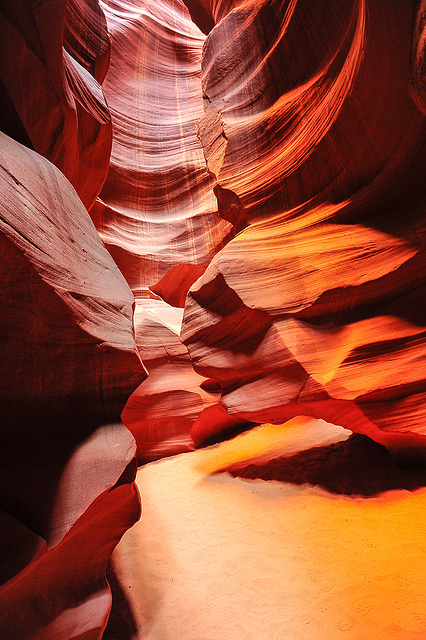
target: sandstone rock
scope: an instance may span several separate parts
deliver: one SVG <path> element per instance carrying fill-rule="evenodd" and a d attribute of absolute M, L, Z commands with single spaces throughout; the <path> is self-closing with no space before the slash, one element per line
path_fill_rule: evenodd
<path fill-rule="evenodd" d="M 59 0 L 28 3 L 1 3 L 0 28 L 6 55 L 0 56 L 0 101 L 2 116 L 0 136 L 2 360 L 0 364 L 0 393 L 3 423 L 0 472 L 2 577 L 0 592 L 1 638 L 99 640 L 104 629 L 111 598 L 105 580 L 105 564 L 121 533 L 137 519 L 140 507 L 133 483 L 134 442 L 118 418 L 124 403 L 123 420 L 135 437 L 140 463 L 215 442 L 261 422 L 282 423 L 298 415 L 321 418 L 395 448 L 426 446 L 426 344 L 425 182 L 424 2 L 373 0 L 118 0 Z M 132 324 L 133 291 L 138 303 Z M 115 128 L 111 160 L 111 118 Z"/>
<path fill-rule="evenodd" d="M 6 55 L 0 56 L 0 102 L 2 106 L 2 131 L 35 150 L 55 164 L 72 183 L 87 208 L 92 206 L 104 182 L 108 169 L 112 135 L 110 115 L 99 83 L 104 73 L 108 58 L 108 37 L 102 11 L 95 0 L 76 0 L 68 3 L 64 0 L 36 2 L 29 1 L 18 5 L 3 1 L 0 11 L 0 31 Z"/>
<path fill-rule="evenodd" d="M 424 176 L 419 170 L 418 143 L 424 136 L 424 120 L 409 94 L 413 12 L 411 3 L 399 0 L 391 6 L 384 0 L 375 1 L 352 0 L 348 2 L 323 0 L 313 3 L 308 0 L 293 2 L 259 0 L 255 2 L 200 2 L 196 4 L 209 8 L 216 25 L 206 38 L 202 63 L 202 77 L 205 114 L 200 121 L 201 138 L 208 167 L 221 187 L 236 193 L 250 222 L 285 212 L 289 219 L 299 218 L 301 211 L 326 202 L 339 203 L 350 199 L 359 206 L 353 220 L 359 221 L 361 216 L 384 212 L 398 200 L 401 205 L 415 192 L 423 190 Z M 422 48 L 421 21 L 417 25 L 412 75 L 416 94 L 420 96 Z"/>
<path fill-rule="evenodd" d="M 182 264 L 172 269 L 157 283 L 150 286 L 150 290 L 161 297 L 165 302 L 172 306 L 182 308 L 184 307 L 187 293 L 192 285 L 205 271 L 207 265 L 198 265 Z"/>
<path fill-rule="evenodd" d="M 0 379 L 2 403 L 5 419 L 16 420 L 16 411 L 29 418 L 38 407 L 57 404 L 61 411 L 81 416 L 87 411 L 101 412 L 106 421 L 116 419 L 123 400 L 146 375 L 138 357 L 132 333 L 132 312 L 133 298 L 123 278 L 102 244 L 88 215 L 70 184 L 47 160 L 1 134 L 1 165 L 2 219 L 0 224 L 2 249 L 2 306 L 7 312 L 2 314 L 3 354 Z"/>
<path fill-rule="evenodd" d="M 68 53 L 101 84 L 105 77 L 108 68 L 110 56 L 110 40 L 107 28 L 105 16 L 97 0 L 68 0 L 64 26 L 64 45 Z"/>
<path fill-rule="evenodd" d="M 101 242 L 83 204 L 64 175 L 42 156 L 0 133 L 0 187 L 2 195 L 0 231 L 2 254 L 0 281 L 2 356 L 0 367 L 0 393 L 2 413 L 0 468 L 0 497 L 3 513 L 0 603 L 1 637 L 7 639 L 100 638 L 108 617 L 110 598 L 104 570 L 112 549 L 126 529 L 139 517 L 138 495 L 133 483 L 135 444 L 129 432 L 117 420 L 128 396 L 146 375 L 135 347 L 132 325 L 133 296 Z"/>
<path fill-rule="evenodd" d="M 167 1 L 108 0 L 104 6 L 112 42 L 111 64 L 104 83 L 104 89 L 113 120 L 114 136 L 109 174 L 99 199 L 91 213 L 100 235 L 129 284 L 136 297 L 145 297 L 147 288 L 160 280 L 172 269 L 182 264 L 205 265 L 234 233 L 232 226 L 218 215 L 216 198 L 213 192 L 214 182 L 208 172 L 198 132 L 198 122 L 203 113 L 202 91 L 200 73 L 202 49 L 205 37 L 194 24 L 186 7 L 180 1 L 172 5 Z"/>
<path fill-rule="evenodd" d="M 140 463 L 171 455 L 192 450 L 199 439 L 194 442 L 192 431 L 194 424 L 204 409 L 218 402 L 219 394 L 205 390 L 200 386 L 205 379 L 194 371 L 189 358 L 188 350 L 180 341 L 179 336 L 182 319 L 182 310 L 169 306 L 164 301 L 150 300 L 140 300 L 137 305 L 135 315 L 136 339 L 140 353 L 149 372 L 149 378 L 141 384 L 130 397 L 122 413 L 122 420 L 135 437 L 138 447 L 137 455 Z"/>
<path fill-rule="evenodd" d="M 36 533 L 5 513 L 2 519 L 8 518 L 7 543 L 2 548 L 4 565 L 9 560 L 16 562 L 16 556 L 27 562 L 18 573 L 15 565 L 6 575 L 2 573 L 2 584 L 5 577 L 10 579 L 0 586 L 0 636 L 6 640 L 33 638 L 39 640 L 50 640 L 54 638 L 71 638 L 100 639 L 106 625 L 111 605 L 111 596 L 105 576 L 106 564 L 121 535 L 139 518 L 139 502 L 137 490 L 133 482 L 136 470 L 134 459 L 135 448 L 133 439 L 122 424 L 101 427 L 70 456 L 63 470 L 56 497 L 52 505 L 52 518 L 46 533 Z M 32 558 L 28 552 L 22 555 L 25 547 L 32 550 Z M 38 464 L 47 463 L 40 458 Z"/>
<path fill-rule="evenodd" d="M 216 189 L 224 190 L 252 224 L 227 245 L 212 261 L 201 279 L 194 284 L 187 297 L 181 337 L 198 372 L 217 381 L 222 388 L 222 404 L 232 416 L 250 420 L 280 423 L 296 415 L 315 416 L 360 432 L 390 446 L 424 446 L 425 340 L 426 313 L 424 302 L 426 275 L 424 213 L 426 195 L 422 170 L 426 155 L 425 120 L 412 98 L 419 104 L 422 50 L 423 8 L 420 2 L 414 32 L 412 7 L 403 2 L 329 2 L 309 3 L 301 0 L 293 3 L 271 2 L 201 2 L 217 24 L 206 39 L 202 64 L 205 113 L 199 124 L 207 165 L 217 180 Z"/>
<path fill-rule="evenodd" d="M 426 4 L 425 0 L 420 0 L 418 3 L 416 19 L 415 18 L 411 57 L 411 67 L 410 88 L 412 97 L 420 110 L 426 114 L 426 83 L 425 79 L 426 71 Z"/>
<path fill-rule="evenodd" d="M 426 443 L 424 427 L 425 311 L 423 304 L 426 280 L 426 262 L 424 250 L 406 240 L 357 225 L 324 225 L 297 231 L 287 224 L 276 221 L 273 227 L 267 222 L 255 224 L 243 232 L 215 257 L 202 278 L 194 284 L 188 295 L 181 336 L 188 349 L 195 368 L 200 374 L 217 380 L 223 389 L 222 402 L 232 416 L 260 422 L 282 422 L 296 415 L 311 415 L 368 435 L 379 442 L 394 446 Z"/>

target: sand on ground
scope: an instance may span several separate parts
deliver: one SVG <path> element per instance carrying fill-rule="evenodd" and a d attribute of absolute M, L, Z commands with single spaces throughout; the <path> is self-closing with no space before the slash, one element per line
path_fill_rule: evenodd
<path fill-rule="evenodd" d="M 261 459 L 264 455 L 295 451 L 347 438 L 348 432 L 320 421 L 295 420 L 282 426 L 266 425 L 218 445 L 149 464 L 139 470 L 137 480 L 143 501 L 143 517 L 125 536 L 114 553 L 114 568 L 133 612 L 137 629 L 134 640 L 356 640 L 425 640 L 426 634 L 426 487 L 414 491 L 394 490 L 369 498 L 337 495 L 310 485 L 297 486 L 281 482 L 236 478 L 218 471 L 241 460 Z"/>

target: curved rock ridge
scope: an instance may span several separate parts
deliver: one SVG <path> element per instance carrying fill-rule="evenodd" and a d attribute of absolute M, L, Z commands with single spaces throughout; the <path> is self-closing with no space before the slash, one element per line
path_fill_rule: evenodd
<path fill-rule="evenodd" d="M 64 176 L 48 161 L 0 133 L 0 160 L 2 200 L 2 218 L 0 223 L 2 250 L 2 306 L 9 311 L 3 315 L 3 368 L 15 372 L 0 376 L 3 409 L 25 401 L 25 412 L 47 400 L 79 397 L 104 408 L 106 419 L 116 416 L 122 400 L 146 375 L 136 350 L 132 326 L 133 297 L 125 281 L 102 244 L 91 220 L 74 190 Z"/>
<path fill-rule="evenodd" d="M 107 563 L 114 548 L 124 532 L 136 522 L 140 515 L 139 495 L 134 482 L 136 470 L 134 440 L 122 424 L 99 427 L 88 440 L 78 445 L 67 460 L 58 460 L 60 452 L 56 451 L 52 460 L 38 460 L 36 465 L 49 464 L 50 471 L 63 467 L 55 499 L 52 506 L 50 523 L 43 536 L 6 512 L 0 510 L 2 560 L 0 590 L 0 632 L 3 640 L 30 639 L 39 640 L 68 639 L 100 640 L 106 626 L 111 606 L 111 593 L 105 576 Z M 38 480 L 34 472 L 27 480 L 31 492 L 31 483 Z M 46 507 L 39 496 L 35 496 L 38 508 Z M 48 480 L 55 481 L 55 473 Z"/>
<path fill-rule="evenodd" d="M 262 422 L 282 422 L 298 415 L 317 417 L 368 435 L 386 446 L 425 446 L 425 406 L 426 310 L 424 304 L 426 273 L 424 213 L 426 194 L 423 171 L 426 153 L 426 122 L 422 112 L 421 81 L 424 7 L 403 2 L 392 3 L 363 1 L 309 3 L 302 0 L 290 2 L 209 3 L 216 24 L 206 39 L 202 64 L 205 116 L 200 123 L 200 134 L 208 166 L 217 179 L 217 187 L 234 196 L 233 210 L 255 224 L 244 230 L 213 259 L 202 278 L 193 285 L 187 297 L 181 335 L 197 372 L 218 381 L 222 389 L 222 405 L 234 417 Z"/>
<path fill-rule="evenodd" d="M 96 0 L 57 0 L 53 2 L 43 2 L 3 3 L 0 10 L 0 31 L 6 56 L 0 56 L 0 102 L 2 106 L 2 130 L 13 138 L 34 149 L 55 164 L 72 183 L 86 207 L 91 207 L 100 191 L 108 171 L 112 136 L 111 119 L 100 84 L 106 71 L 109 53 L 109 39 L 102 11 Z"/>
<path fill-rule="evenodd" d="M 205 114 L 200 123 L 200 134 L 208 167 L 222 188 L 232 191 L 240 200 L 250 222 L 287 211 L 290 217 L 298 216 L 301 208 L 309 209 L 325 202 L 339 203 L 349 198 L 358 204 L 357 216 L 385 211 L 397 198 L 402 205 L 408 196 L 423 189 L 423 175 L 419 169 L 418 144 L 424 137 L 424 119 L 408 90 L 410 83 L 419 103 L 422 99 L 423 20 L 419 17 L 413 40 L 412 26 L 413 20 L 412 3 L 399 0 L 390 6 L 387 1 L 352 0 L 348 2 L 323 0 L 313 3 L 309 0 L 209 3 L 216 24 L 207 37 L 203 52 L 202 75 Z M 410 54 L 413 60 L 410 73 Z"/>
<path fill-rule="evenodd" d="M 0 581 L 0 637 L 31 639 L 80 638 L 99 640 L 107 621 L 111 599 L 105 577 L 106 562 L 122 534 L 139 517 L 139 498 L 133 481 L 135 469 L 135 442 L 118 418 L 127 397 L 147 375 L 135 346 L 132 318 L 134 300 L 127 284 L 100 240 L 88 213 L 71 184 L 57 168 L 40 155 L 0 133 L 0 240 L 2 256 L 0 275 L 2 354 L 0 366 L 0 402 L 2 409 L 0 468 L 1 537 L 2 557 Z"/>
<path fill-rule="evenodd" d="M 108 68 L 110 57 L 110 40 L 104 13 L 97 0 L 68 0 L 64 26 L 64 47 L 70 55 L 96 79 L 98 83 L 102 84 Z"/>
<path fill-rule="evenodd" d="M 194 443 L 191 437 L 191 430 L 194 423 L 204 409 L 218 402 L 219 396 L 203 390 L 200 386 L 205 379 L 194 371 L 189 358 L 188 350 L 179 340 L 183 311 L 168 305 L 161 300 L 140 300 L 136 306 L 135 317 L 136 340 L 140 354 L 149 372 L 148 379 L 140 385 L 130 397 L 122 413 L 122 420 L 135 437 L 138 447 L 137 452 L 139 464 L 194 449 Z"/>
<path fill-rule="evenodd" d="M 194 371 L 186 346 L 180 340 L 183 310 L 168 305 L 162 300 L 138 300 L 135 313 L 136 340 L 141 357 L 149 372 L 149 378 L 141 384 L 130 397 L 121 415 L 123 422 L 136 438 L 138 462 L 142 464 L 164 457 L 190 451 L 197 447 L 207 445 L 232 436 L 254 426 L 254 421 L 234 417 L 227 412 L 220 402 L 221 386 L 214 380 L 205 378 Z"/>
<path fill-rule="evenodd" d="M 425 0 L 165 0 L 29 0 L 24 3 L 1 2 L 0 29 L 5 54 L 0 57 L 0 242 L 2 254 L 0 269 L 1 336 L 0 395 L 3 422 L 0 458 L 0 636 L 6 640 L 100 640 L 111 602 L 104 569 L 115 543 L 140 514 L 140 503 L 133 481 L 135 456 L 143 463 L 215 442 L 260 423 L 283 423 L 298 415 L 319 418 L 368 436 L 391 449 L 426 446 L 426 325 L 425 188 L 426 131 L 425 108 Z"/>
<path fill-rule="evenodd" d="M 317 417 L 367 435 L 387 446 L 425 446 L 426 334 L 424 298 L 426 290 L 426 254 L 413 235 L 411 241 L 359 225 L 319 225 L 312 228 L 295 230 L 293 225 L 275 220 L 273 226 L 268 222 L 254 224 L 229 243 L 213 260 L 205 273 L 190 290 L 185 308 L 181 338 L 187 346 L 196 372 L 218 381 L 223 390 L 221 400 L 224 407 L 233 416 L 252 421 L 280 423 L 297 415 Z"/>
<path fill-rule="evenodd" d="M 104 87 L 114 126 L 114 136 L 109 174 L 99 199 L 92 211 L 92 217 L 103 240 L 136 296 L 145 297 L 148 286 L 155 284 L 171 269 L 181 264 L 206 264 L 234 233 L 233 226 L 218 216 L 216 199 L 213 190 L 214 182 L 207 169 L 201 143 L 198 137 L 198 122 L 203 115 L 201 77 L 201 56 L 205 37 L 192 22 L 188 11 L 182 2 L 117 0 L 109 0 L 103 4 L 112 41 L 111 64 L 105 80 Z"/>
<path fill-rule="evenodd" d="M 135 324 L 136 340 L 140 354 L 149 372 L 149 377 L 136 389 L 127 402 L 121 416 L 124 423 L 136 438 L 138 462 L 142 464 L 159 458 L 189 451 L 218 439 L 224 439 L 253 426 L 252 422 L 230 416 L 220 403 L 221 387 L 195 372 L 190 361 L 187 347 L 181 342 L 179 336 L 181 329 L 183 310 L 167 305 L 163 300 L 145 300 L 137 302 L 135 314 Z"/>
<path fill-rule="evenodd" d="M 174 307 L 183 308 L 185 305 L 186 296 L 191 286 L 205 271 L 207 265 L 197 265 L 183 264 L 177 266 L 172 269 L 157 283 L 150 286 L 150 291 L 159 297 L 168 304 Z"/>
<path fill-rule="evenodd" d="M 414 24 L 414 28 L 411 58 L 411 81 L 410 88 L 412 97 L 420 110 L 426 114 L 426 0 L 419 0 L 417 8 L 416 18 Z"/>

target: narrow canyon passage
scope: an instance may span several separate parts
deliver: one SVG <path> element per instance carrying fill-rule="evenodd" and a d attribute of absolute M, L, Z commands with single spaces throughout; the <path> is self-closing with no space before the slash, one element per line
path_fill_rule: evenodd
<path fill-rule="evenodd" d="M 0 640 L 361 640 L 413 640 L 425 638 L 426 493 L 426 0 L 23 0 L 18 4 L 0 0 L 0 32 L 4 45 L 0 60 L 0 407 Z"/>

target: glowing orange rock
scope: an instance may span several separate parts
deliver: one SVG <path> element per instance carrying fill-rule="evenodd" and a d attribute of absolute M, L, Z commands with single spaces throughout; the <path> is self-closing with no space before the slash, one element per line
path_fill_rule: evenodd
<path fill-rule="evenodd" d="M 221 187 L 233 191 L 241 203 L 250 222 L 286 211 L 289 218 L 299 216 L 301 206 L 311 207 L 327 202 L 338 203 L 351 198 L 354 206 L 352 220 L 395 206 L 395 198 L 403 204 L 415 191 L 423 190 L 424 176 L 420 169 L 422 156 L 416 156 L 424 130 L 424 118 L 417 108 L 408 89 L 410 82 L 420 97 L 422 50 L 421 19 L 418 23 L 413 71 L 410 77 L 409 59 L 413 48 L 412 33 L 413 14 L 411 4 L 400 0 L 391 6 L 385 1 L 352 0 L 348 2 L 323 0 L 313 3 L 307 0 L 259 2 L 226 2 L 196 3 L 210 9 L 216 25 L 206 38 L 202 63 L 202 77 L 205 113 L 200 122 L 200 135 L 209 169 Z"/>
<path fill-rule="evenodd" d="M 214 259 L 204 275 L 191 289 L 187 301 L 181 337 L 188 347 L 194 366 L 199 373 L 219 381 L 223 389 L 222 402 L 231 415 L 261 422 L 282 421 L 296 415 L 312 415 L 369 435 L 380 442 L 392 445 L 421 443 L 424 436 L 424 397 L 425 373 L 424 306 L 426 263 L 424 251 L 401 239 L 369 228 L 353 225 L 327 225 L 294 231 L 290 225 L 276 221 L 272 229 L 268 222 L 255 224 L 240 234 Z"/>
<path fill-rule="evenodd" d="M 202 278 L 192 286 L 187 299 L 181 337 L 198 372 L 218 381 L 223 389 L 222 403 L 231 415 L 249 420 L 282 422 L 298 414 L 324 418 L 392 446 L 425 444 L 425 295 L 424 206 L 425 117 L 421 112 L 422 4 L 413 30 L 413 9 L 401 0 L 390 8 L 388 3 L 363 1 L 306 3 L 299 2 L 196 3 L 209 11 L 216 24 L 206 39 L 202 64 L 205 115 L 200 122 L 200 135 L 208 165 L 220 188 L 234 194 L 238 209 L 254 224 L 231 241 L 212 261 Z"/>
<path fill-rule="evenodd" d="M 0 477 L 4 549 L 2 606 L 6 606 L 4 638 L 30 635 L 39 640 L 70 636 L 94 640 L 101 636 L 109 603 L 104 581 L 105 563 L 115 542 L 139 513 L 132 480 L 133 441 L 122 425 L 114 424 L 127 397 L 133 392 L 121 416 L 137 440 L 140 462 L 188 450 L 261 422 L 281 423 L 297 415 L 315 416 L 367 435 L 388 447 L 425 446 L 426 413 L 424 164 L 426 148 L 424 64 L 424 4 L 382 0 L 190 0 L 108 0 L 100 7 L 95 0 L 44 1 L 19 8 L 5 2 L 0 14 L 0 29 L 7 56 L 0 56 L 2 129 L 38 154 L 2 136 L 2 252 L 3 356 L 0 373 L 4 448 Z M 147 381 L 133 339 L 131 290 L 138 299 L 135 318 L 137 348 L 151 373 Z M 73 184 L 130 288 L 104 249 L 85 210 L 66 178 Z M 34 604 L 35 584 L 44 596 L 39 610 Z M 16 557 L 10 551 L 10 538 L 17 538 Z M 115 127 L 110 167 L 111 124 Z M 100 86 L 104 79 L 108 108 Z"/>

